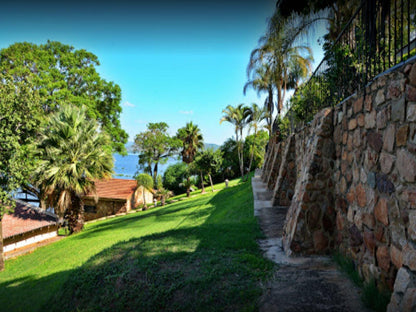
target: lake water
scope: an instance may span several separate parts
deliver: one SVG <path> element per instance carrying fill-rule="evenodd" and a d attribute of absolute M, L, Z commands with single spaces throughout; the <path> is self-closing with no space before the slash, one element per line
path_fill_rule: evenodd
<path fill-rule="evenodd" d="M 133 179 L 133 177 L 139 169 L 138 168 L 138 154 L 129 154 L 125 156 L 122 156 L 118 154 L 113 154 L 114 160 L 115 160 L 114 165 L 114 172 L 113 178 L 129 179 Z M 176 157 L 172 157 L 168 159 L 167 163 L 163 165 L 159 164 L 158 169 L 158 174 L 163 175 L 168 166 L 180 162 Z M 142 170 L 139 171 L 142 172 Z"/>

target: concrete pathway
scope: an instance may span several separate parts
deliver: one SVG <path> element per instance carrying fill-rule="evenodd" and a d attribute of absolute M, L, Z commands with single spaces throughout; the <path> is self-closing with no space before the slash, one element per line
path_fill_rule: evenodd
<path fill-rule="evenodd" d="M 265 291 L 260 302 L 260 311 L 280 311 L 284 312 L 295 311 L 309 311 L 353 312 L 368 311 L 361 302 L 359 290 L 346 276 L 337 270 L 336 266 L 330 258 L 314 256 L 306 257 L 287 257 L 283 251 L 282 244 L 283 227 L 288 207 L 273 206 L 271 198 L 273 194 L 267 190 L 266 184 L 262 182 L 260 177 L 261 173 L 257 171 L 252 181 L 254 201 L 254 213 L 266 238 L 258 241 L 259 245 L 267 258 L 278 264 L 278 268 L 273 277 L 265 286 Z"/>

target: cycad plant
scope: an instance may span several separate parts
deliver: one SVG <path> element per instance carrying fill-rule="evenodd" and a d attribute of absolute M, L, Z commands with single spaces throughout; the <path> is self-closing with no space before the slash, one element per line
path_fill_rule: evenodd
<path fill-rule="evenodd" d="M 48 203 L 54 207 L 57 213 L 67 219 L 70 233 L 79 231 L 83 228 L 84 218 L 81 196 L 95 190 L 94 180 L 99 179 L 110 178 L 112 173 L 113 161 L 109 137 L 104 133 L 99 131 L 98 123 L 88 119 L 85 107 L 78 108 L 64 103 L 58 112 L 52 114 L 48 119 L 45 125 L 40 131 L 40 138 L 37 144 L 37 155 L 39 159 L 39 164 L 36 174 L 39 183 L 46 192 Z"/>

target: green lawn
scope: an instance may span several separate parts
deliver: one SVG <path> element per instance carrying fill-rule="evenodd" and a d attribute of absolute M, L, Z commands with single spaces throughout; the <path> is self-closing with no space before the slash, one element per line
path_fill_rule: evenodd
<path fill-rule="evenodd" d="M 255 240 L 262 235 L 253 216 L 253 204 L 251 184 L 235 180 L 227 190 L 222 184 L 215 187 L 222 191 L 197 196 L 162 207 L 94 223 L 88 224 L 83 232 L 37 250 L 31 254 L 7 261 L 5 271 L 0 273 L 0 311 L 153 311 L 157 310 L 172 311 L 255 311 L 258 298 L 261 294 L 260 282 L 269 276 L 274 265 L 262 257 Z"/>

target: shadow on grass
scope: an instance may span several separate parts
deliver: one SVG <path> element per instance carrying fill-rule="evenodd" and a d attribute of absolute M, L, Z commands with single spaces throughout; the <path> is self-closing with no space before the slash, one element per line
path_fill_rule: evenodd
<path fill-rule="evenodd" d="M 40 311 L 184 311 L 246 311 L 255 310 L 257 299 L 262 293 L 258 283 L 270 273 L 273 265 L 262 257 L 255 242 L 255 238 L 261 235 L 253 215 L 251 190 L 248 184 L 243 185 L 217 193 L 214 197 L 200 201 L 210 205 L 205 211 L 192 210 L 189 217 L 197 219 L 209 212 L 209 217 L 199 226 L 179 228 L 118 243 L 92 257 L 82 266 L 73 270 L 57 273 L 41 279 L 29 278 L 0 285 L 3 298 L 14 298 L 16 294 L 25 295 L 30 293 L 34 296 L 39 294 L 39 289 L 45 290 L 44 297 L 28 308 Z M 152 216 L 164 216 L 187 208 L 172 206 L 168 209 L 162 209 L 124 220 L 112 220 L 111 224 L 99 226 L 93 231 L 113 230 L 135 220 Z M 5 311 L 27 310 L 27 306 L 20 305 L 18 301 L 13 304 L 8 300 L 0 306 Z M 186 207 L 194 206 L 199 200 L 193 200 Z"/>

